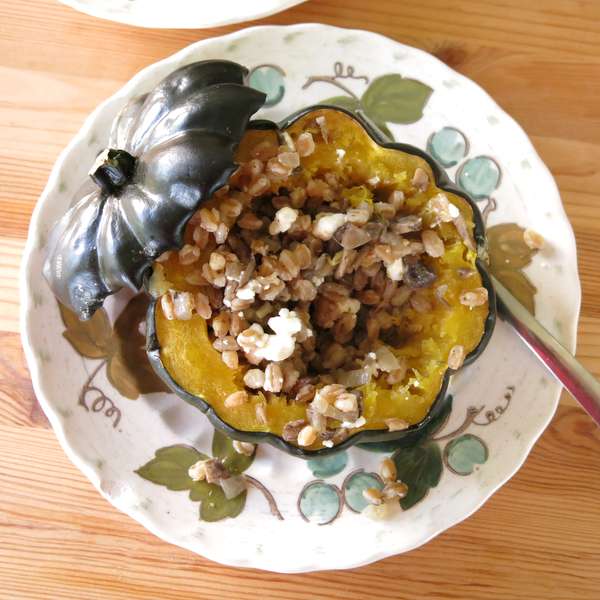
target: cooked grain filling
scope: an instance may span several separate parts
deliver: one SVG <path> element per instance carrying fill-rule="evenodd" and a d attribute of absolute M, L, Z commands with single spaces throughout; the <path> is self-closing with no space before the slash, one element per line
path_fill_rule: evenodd
<path fill-rule="evenodd" d="M 226 186 L 198 211 L 187 226 L 186 243 L 179 252 L 167 252 L 156 262 L 151 287 L 160 296 L 158 330 L 184 341 L 179 351 L 165 349 L 164 361 L 172 375 L 190 337 L 190 329 L 175 330 L 172 322 L 195 322 L 194 344 L 209 340 L 225 368 L 210 373 L 216 379 L 229 371 L 225 387 L 214 384 L 213 394 L 222 396 L 218 411 L 229 422 L 240 427 L 257 430 L 276 430 L 289 442 L 308 447 L 333 446 L 361 427 L 405 428 L 419 416 L 383 410 L 369 423 L 378 394 L 403 390 L 418 399 L 420 378 L 432 375 L 415 369 L 414 342 L 427 345 L 427 329 L 445 313 L 477 314 L 476 324 L 484 323 L 488 295 L 474 266 L 474 242 L 465 215 L 470 208 L 463 200 L 436 189 L 428 166 L 408 162 L 406 170 L 387 177 L 356 168 L 352 154 L 354 139 L 338 135 L 340 117 L 324 111 L 283 136 L 247 133 L 239 151 L 240 165 Z M 433 371 L 441 376 L 447 366 L 457 370 L 479 337 L 441 349 Z M 269 415 L 271 405 L 294 406 L 279 425 Z M 205 361 L 210 358 L 205 347 L 198 356 Z M 454 279 L 462 282 L 457 290 Z"/>

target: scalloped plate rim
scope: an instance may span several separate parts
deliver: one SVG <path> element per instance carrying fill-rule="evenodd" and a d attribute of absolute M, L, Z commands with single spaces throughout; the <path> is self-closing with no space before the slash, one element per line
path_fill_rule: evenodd
<path fill-rule="evenodd" d="M 43 368 L 29 340 L 31 335 L 28 322 L 28 315 L 32 309 L 32 298 L 28 278 L 30 264 L 35 247 L 35 239 L 40 226 L 40 214 L 43 205 L 59 185 L 59 176 L 68 157 L 84 142 L 97 118 L 98 114 L 111 104 L 129 95 L 136 86 L 154 71 L 168 64 L 178 65 L 187 55 L 203 45 L 212 43 L 213 39 L 196 42 L 161 60 L 151 64 L 137 73 L 114 94 L 101 103 L 85 120 L 81 128 L 57 158 L 45 187 L 32 214 L 20 272 L 20 325 L 23 347 L 36 395 L 55 432 L 61 446 L 74 465 L 83 472 L 102 496 L 114 506 L 141 524 L 153 534 L 167 542 L 197 553 L 197 548 L 173 536 L 150 517 L 113 497 L 102 489 L 100 475 L 96 467 L 82 457 L 72 445 L 63 417 L 57 413 L 45 393 L 41 375 Z M 548 405 L 552 399 L 552 407 L 539 431 L 529 439 L 519 459 L 506 477 L 496 485 L 487 489 L 482 497 L 457 518 L 451 519 L 441 527 L 411 546 L 398 549 L 389 546 L 360 560 L 353 559 L 333 565 L 307 561 L 301 564 L 269 569 L 281 573 L 295 573 L 337 569 L 349 569 L 359 567 L 401 553 L 407 552 L 421 546 L 440 534 L 471 516 L 501 487 L 513 477 L 524 463 L 532 448 L 552 419 L 557 409 L 561 390 L 548 396 Z M 288 26 L 271 25 L 250 27 L 222 36 L 217 39 L 232 41 L 260 31 L 265 32 L 283 30 L 296 33 L 319 28 L 348 35 L 370 36 L 403 46 L 407 46 L 380 34 L 358 29 L 349 29 L 313 23 L 306 23 Z M 513 126 L 514 133 L 528 149 L 531 156 L 548 175 L 548 184 L 553 185 L 560 199 L 556 183 L 549 170 L 543 162 L 522 127 L 509 115 L 476 83 L 444 65 L 453 76 L 485 97 Z M 576 327 L 579 317 L 581 302 L 581 288 L 577 287 L 575 301 L 574 325 L 566 342 L 568 348 L 573 352 L 576 344 Z M 557 208 L 569 231 L 569 245 L 575 257 L 576 251 L 574 234 L 561 201 Z M 220 554 L 218 558 L 205 556 L 228 566 L 265 569 L 249 562 L 229 561 Z M 417 48 L 409 47 L 414 52 L 443 63 L 428 53 Z M 579 281 L 578 269 L 575 262 L 574 274 Z"/>

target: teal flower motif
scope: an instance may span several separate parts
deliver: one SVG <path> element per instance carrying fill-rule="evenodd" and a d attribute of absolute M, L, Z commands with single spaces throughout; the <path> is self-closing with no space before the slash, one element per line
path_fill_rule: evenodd
<path fill-rule="evenodd" d="M 477 464 L 484 464 L 488 458 L 488 449 L 484 442 L 477 436 L 470 434 L 465 434 L 448 443 L 444 451 L 444 459 L 446 464 L 450 470 L 459 475 L 467 476 L 472 474 Z"/>
<path fill-rule="evenodd" d="M 447 168 L 454 166 L 460 162 L 468 153 L 468 142 L 464 134 L 454 127 L 444 127 L 433 134 L 429 139 L 427 145 L 428 152 L 443 166 Z"/>
<path fill-rule="evenodd" d="M 358 513 L 363 511 L 369 503 L 363 496 L 363 491 L 370 488 L 383 489 L 383 483 L 377 474 L 365 472 L 361 469 L 350 474 L 343 483 L 344 495 L 346 505 L 353 511 Z"/>
<path fill-rule="evenodd" d="M 333 485 L 327 484 L 320 480 L 309 483 L 301 492 L 298 501 L 298 509 L 302 517 L 305 521 L 315 523 L 319 525 L 325 525 L 331 522 L 337 518 L 342 508 L 342 501 L 340 493 L 337 487 Z"/>
<path fill-rule="evenodd" d="M 487 426 L 495 422 L 507 410 L 514 392 L 514 386 L 507 386 L 502 403 L 492 409 L 486 411 L 482 420 L 477 418 L 484 410 L 484 406 L 467 408 L 463 421 L 449 432 L 440 435 L 439 431 L 444 427 L 451 412 L 453 399 L 449 394 L 438 415 L 423 428 L 414 432 L 412 436 L 388 442 L 365 444 L 359 445 L 362 449 L 377 453 L 386 453 L 395 464 L 397 481 L 405 483 L 409 492 L 398 501 L 402 510 L 408 510 L 423 500 L 433 488 L 439 485 L 445 466 L 453 475 L 464 476 L 472 475 L 477 466 L 488 462 L 489 451 L 484 441 L 476 435 L 463 432 L 471 426 Z M 368 488 L 384 489 L 384 482 L 377 473 L 358 468 L 349 472 L 339 487 L 334 484 L 327 484 L 321 479 L 311 481 L 304 486 L 297 502 L 298 510 L 305 521 L 326 524 L 331 523 L 341 515 L 344 506 L 354 513 L 362 513 L 369 504 L 363 494 Z M 338 474 L 347 464 L 347 456 L 345 452 L 323 459 L 312 459 L 308 464 L 315 476 L 325 477 Z"/>
<path fill-rule="evenodd" d="M 307 465 L 315 477 L 320 478 L 325 478 L 333 476 L 343 471 L 348 462 L 348 455 L 346 451 L 342 451 L 332 455 L 319 458 L 314 458 L 307 461 Z"/>
<path fill-rule="evenodd" d="M 265 107 L 271 107 L 279 103 L 283 98 L 285 94 L 285 85 L 284 83 L 285 71 L 276 65 L 260 65 L 251 70 L 248 78 L 248 82 L 251 87 L 268 95 L 265 102 Z"/>
<path fill-rule="evenodd" d="M 458 184 L 469 194 L 477 200 L 487 198 L 498 188 L 501 178 L 501 171 L 499 166 L 495 160 L 486 156 L 478 156 L 467 161 L 458 169 L 456 180 Z"/>

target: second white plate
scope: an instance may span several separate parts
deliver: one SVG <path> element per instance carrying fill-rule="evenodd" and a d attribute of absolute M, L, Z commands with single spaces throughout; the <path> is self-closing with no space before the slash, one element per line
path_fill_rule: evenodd
<path fill-rule="evenodd" d="M 150 28 L 176 28 L 189 29 L 215 27 L 244 22 L 266 17 L 291 7 L 306 0 L 171 0 L 167 1 L 155 0 L 59 0 L 64 4 L 92 16 L 131 25 Z"/>

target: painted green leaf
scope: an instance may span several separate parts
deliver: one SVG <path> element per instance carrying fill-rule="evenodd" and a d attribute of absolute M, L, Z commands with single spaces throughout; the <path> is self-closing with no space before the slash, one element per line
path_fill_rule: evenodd
<path fill-rule="evenodd" d="M 376 122 L 390 122 L 400 124 L 412 123 L 417 121 L 422 117 L 424 108 L 433 90 L 428 86 L 419 81 L 411 79 L 406 79 L 398 74 L 390 74 L 378 78 L 373 81 L 363 95 L 361 101 L 367 115 Z"/>
<path fill-rule="evenodd" d="M 380 131 L 387 137 L 389 141 L 394 141 L 394 137 L 392 133 L 385 123 L 383 122 L 379 122 L 373 121 L 373 122 Z"/>
<path fill-rule="evenodd" d="M 353 112 L 360 108 L 361 104 L 359 100 L 350 96 L 335 96 L 321 101 L 321 104 L 328 104 L 341 107 Z"/>
<path fill-rule="evenodd" d="M 413 433 L 409 433 L 400 439 L 384 442 L 378 442 L 358 444 L 359 447 L 365 450 L 381 453 L 390 453 L 400 448 L 407 448 L 415 446 L 434 435 L 446 422 L 451 412 L 452 408 L 453 398 L 449 393 L 444 400 L 444 404 L 439 414 L 419 430 Z"/>
<path fill-rule="evenodd" d="M 227 517 L 233 518 L 238 516 L 242 511 L 245 505 L 247 492 L 245 491 L 234 498 L 227 500 L 221 487 L 215 484 L 209 484 L 205 481 L 192 482 L 189 496 L 191 501 L 201 502 L 199 513 L 200 519 L 205 521 L 212 522 L 221 520 Z"/>
<path fill-rule="evenodd" d="M 81 321 L 75 313 L 60 303 L 58 303 L 60 312 L 65 328 L 63 336 L 79 354 L 87 358 L 97 359 L 107 357 L 111 352 L 115 344 L 112 329 L 106 311 L 101 308 L 94 313 L 93 317 L 86 321 Z"/>
<path fill-rule="evenodd" d="M 430 442 L 410 448 L 403 448 L 396 451 L 392 457 L 396 465 L 399 480 L 407 484 L 409 489 L 408 494 L 399 502 L 405 511 L 424 498 L 430 488 L 437 486 L 441 476 L 443 466 L 441 453 L 438 443 Z"/>
<path fill-rule="evenodd" d="M 245 491 L 235 498 L 228 500 L 220 486 L 216 484 L 210 484 L 205 481 L 192 481 L 188 474 L 189 469 L 196 461 L 209 459 L 206 455 L 189 446 L 181 445 L 175 445 L 157 450 L 153 459 L 135 472 L 143 478 L 156 484 L 162 485 L 173 491 L 189 490 L 189 496 L 192 501 L 201 502 L 200 511 L 200 519 L 207 521 L 217 521 L 227 517 L 237 517 L 245 506 L 246 495 Z"/>
<path fill-rule="evenodd" d="M 59 307 L 65 327 L 63 335 L 78 353 L 85 357 L 95 359 L 108 358 L 106 373 L 109 381 L 124 397 L 135 399 L 141 394 L 168 391 L 167 387 L 155 374 L 147 358 L 145 347 L 145 335 L 138 329 L 145 319 L 149 299 L 146 294 L 139 294 L 130 300 L 115 322 L 113 330 L 106 312 L 103 308 L 96 311 L 92 318 L 87 321 L 80 321 L 75 313 L 59 303 Z"/>
<path fill-rule="evenodd" d="M 487 228 L 486 232 L 488 243 L 488 248 L 491 270 L 509 269 L 513 270 L 518 269 L 522 269 L 530 264 L 536 251 L 528 247 L 524 240 L 524 235 L 525 229 L 514 223 L 504 223 Z"/>
<path fill-rule="evenodd" d="M 335 96 L 322 101 L 323 104 L 329 104 L 341 107 L 355 113 L 363 108 L 360 101 L 350 96 Z M 394 141 L 394 136 L 384 121 L 378 120 L 371 118 L 371 121 L 390 141 Z"/>
<path fill-rule="evenodd" d="M 487 229 L 488 249 L 491 271 L 515 296 L 531 313 L 535 315 L 535 296 L 538 290 L 529 279 L 521 270 L 532 262 L 532 258 L 537 252 L 525 245 L 523 228 L 514 223 L 503 223 Z"/>
<path fill-rule="evenodd" d="M 220 431 L 214 430 L 212 445 L 212 453 L 215 458 L 220 458 L 225 466 L 231 474 L 239 474 L 245 471 L 252 463 L 254 459 L 254 455 L 248 456 L 238 453 L 234 450 L 232 440 Z"/>
<path fill-rule="evenodd" d="M 485 443 L 477 436 L 470 434 L 465 434 L 453 440 L 447 444 L 444 450 L 444 457 L 447 465 L 455 474 L 466 476 L 471 474 L 477 464 L 484 464 L 488 458 L 488 449 Z"/>
<path fill-rule="evenodd" d="M 111 354 L 107 368 L 107 376 L 112 385 L 125 397 L 135 399 L 141 394 L 157 392 L 167 392 L 168 388 L 155 373 L 148 360 L 146 352 L 146 337 L 140 330 L 140 325 L 145 322 L 149 299 L 147 294 L 142 293 L 135 296 L 129 301 L 117 319 L 114 325 L 115 348 Z"/>
<path fill-rule="evenodd" d="M 188 475 L 188 469 L 197 461 L 209 458 L 191 447 L 183 445 L 174 445 L 157 450 L 153 459 L 135 471 L 141 477 L 156 484 L 164 486 L 173 491 L 189 490 L 194 483 Z"/>
<path fill-rule="evenodd" d="M 523 272 L 516 270 L 512 271 L 507 269 L 494 270 L 493 273 L 504 286 L 512 292 L 512 293 L 531 314 L 535 315 L 535 296 L 538 290 L 528 277 Z"/>

